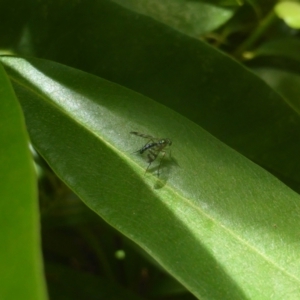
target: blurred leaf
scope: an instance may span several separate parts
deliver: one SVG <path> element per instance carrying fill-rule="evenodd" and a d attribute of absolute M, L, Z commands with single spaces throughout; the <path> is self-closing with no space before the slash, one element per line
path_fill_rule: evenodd
<path fill-rule="evenodd" d="M 280 70 L 269 68 L 254 68 L 255 73 L 263 79 L 275 90 L 280 93 L 287 103 L 300 115 L 300 75 L 295 73 L 287 72 Z"/>
<path fill-rule="evenodd" d="M 293 28 L 298 29 L 300 28 L 300 3 L 295 1 L 280 1 L 275 7 L 275 11 L 279 17 L 283 19 L 287 25 Z"/>
<path fill-rule="evenodd" d="M 122 287 L 112 283 L 102 278 L 86 273 L 77 271 L 59 264 L 46 264 L 46 270 L 49 281 L 49 292 L 51 299 L 60 300 L 86 299 L 91 300 L 108 299 L 113 300 L 128 299 L 137 300 L 141 298 Z"/>
<path fill-rule="evenodd" d="M 249 5 L 245 4 L 246 5 L 241 6 L 235 13 L 234 15 L 222 28 L 226 36 L 226 37 L 232 35 L 233 35 L 232 39 L 234 40 L 226 42 L 229 43 L 236 47 L 236 42 L 240 42 L 243 41 L 244 37 L 245 34 L 255 27 L 255 25 L 259 20 L 258 16 L 261 13 L 257 13 L 255 9 Z M 241 38 L 240 36 L 238 41 L 236 39 L 236 33 L 243 34 Z"/>
<path fill-rule="evenodd" d="M 162 22 L 190 36 L 199 37 L 204 34 L 217 28 L 223 24 L 233 16 L 235 10 L 232 8 L 218 6 L 206 2 L 181 0 L 166 0 L 162 1 L 158 0 L 112 0 L 115 2 L 127 8 L 142 14 L 144 14 L 152 17 L 158 21 Z"/>
<path fill-rule="evenodd" d="M 152 289 L 151 294 L 154 298 L 156 295 L 156 297 L 160 296 L 160 297 L 164 296 L 166 297 L 171 295 L 173 296 L 178 295 L 176 296 L 181 296 L 187 293 L 187 290 L 180 284 L 174 279 L 171 277 L 167 277 L 162 280 L 160 279 L 157 285 Z M 190 296 L 193 299 L 195 299 L 193 295 L 191 293 Z"/>
<path fill-rule="evenodd" d="M 0 63 L 0 129 L 0 138 L 1 142 L 0 153 L 0 188 L 1 210 L 0 225 L 1 229 L 0 242 L 1 247 L 0 256 L 0 263 L 1 267 L 0 274 L 0 299 L 47 299 L 46 294 L 46 289 L 43 276 L 41 252 L 40 247 L 40 232 L 36 188 L 36 178 L 34 173 L 33 164 L 29 150 L 29 143 L 21 110 L 8 79 Z"/>
<path fill-rule="evenodd" d="M 248 66 L 253 69 L 256 74 L 264 80 L 275 90 L 279 93 L 292 108 L 300 114 L 299 92 L 300 56 L 300 40 L 293 38 L 286 38 L 284 39 L 280 39 L 272 40 L 266 43 L 262 44 L 259 48 L 254 51 L 254 59 L 248 62 Z"/>
<path fill-rule="evenodd" d="M 300 62 L 300 40 L 295 38 L 286 38 L 284 39 L 280 39 L 272 40 L 263 44 L 257 49 L 255 50 L 254 55 L 257 56 L 276 56 L 285 57 Z"/>
<path fill-rule="evenodd" d="M 223 144 L 192 122 L 169 109 L 141 95 L 112 83 L 90 75 L 55 63 L 39 60 L 6 57 L 2 59 L 6 66 L 25 113 L 28 128 L 34 145 L 54 170 L 82 199 L 92 209 L 110 224 L 137 243 L 153 257 L 192 292 L 200 298 L 213 299 L 275 299 L 281 299 L 287 295 L 292 299 L 300 298 L 300 247 L 299 241 L 300 211 L 300 197 L 267 172 Z M 172 158 L 164 158 L 160 178 L 156 176 L 157 164 L 145 175 L 146 162 L 134 152 L 146 142 L 128 134 L 132 129 L 153 135 L 173 138 Z"/>
<path fill-rule="evenodd" d="M 214 5 L 223 6 L 238 6 L 243 4 L 245 2 L 242 0 L 185 0 L 188 2 L 204 2 L 209 3 Z"/>
<path fill-rule="evenodd" d="M 0 18 L 1 22 L 0 35 L 0 53 L 3 49 L 8 50 L 13 49 L 19 41 L 23 33 L 24 27 L 26 23 L 30 18 L 30 12 L 33 7 L 33 0 L 0 0 Z"/>
<path fill-rule="evenodd" d="M 249 4 L 255 12 L 257 17 L 260 19 L 272 9 L 274 8 L 272 7 L 276 4 L 277 0 L 246 0 L 247 4 L 248 2 Z"/>

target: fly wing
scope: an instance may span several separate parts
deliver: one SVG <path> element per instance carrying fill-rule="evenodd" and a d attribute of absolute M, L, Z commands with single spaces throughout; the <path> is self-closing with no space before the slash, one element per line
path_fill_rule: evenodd
<path fill-rule="evenodd" d="M 131 134 L 141 137 L 151 140 L 152 140 L 156 139 L 150 135 L 143 134 L 138 132 L 133 132 L 135 131 L 129 133 L 131 133 Z"/>

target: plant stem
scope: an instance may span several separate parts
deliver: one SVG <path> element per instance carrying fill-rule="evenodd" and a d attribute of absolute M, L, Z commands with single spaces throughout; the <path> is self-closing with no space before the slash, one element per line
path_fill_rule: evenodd
<path fill-rule="evenodd" d="M 277 17 L 273 9 L 272 9 L 260 23 L 257 27 L 252 33 L 236 50 L 234 54 L 235 57 L 241 57 L 243 53 L 244 52 L 249 49 L 253 48 L 254 45 L 257 41 L 268 29 L 277 19 Z"/>

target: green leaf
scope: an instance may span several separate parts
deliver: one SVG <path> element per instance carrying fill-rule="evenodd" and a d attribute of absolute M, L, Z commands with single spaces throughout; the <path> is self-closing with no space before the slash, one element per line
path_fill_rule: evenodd
<path fill-rule="evenodd" d="M 30 13 L 32 8 L 32 0 L 4 0 L 0 2 L 0 18 L 1 22 L 0 35 L 0 53 L 5 49 L 5 51 L 10 50 L 17 44 L 19 40 L 22 35 L 22 30 L 24 33 L 24 27 L 26 23 L 30 17 Z"/>
<path fill-rule="evenodd" d="M 232 7 L 224 7 L 202 1 L 174 0 L 167 0 L 163 1 L 157 0 L 112 0 L 115 2 L 127 8 L 142 14 L 150 16 L 157 20 L 166 24 L 188 35 L 198 37 L 219 27 L 231 18 L 235 11 Z"/>
<path fill-rule="evenodd" d="M 287 25 L 291 27 L 292 28 L 299 29 L 300 27 L 300 3 L 296 1 L 280 1 L 275 7 L 275 12 L 277 13 L 278 17 L 283 19 Z"/>
<path fill-rule="evenodd" d="M 141 95 L 115 84 L 85 73 L 47 61 L 6 57 L 1 59 L 5 64 L 23 108 L 28 128 L 34 145 L 55 171 L 81 198 L 87 205 L 109 223 L 138 244 L 193 293 L 201 299 L 298 299 L 300 295 L 300 258 L 299 229 L 300 223 L 300 197 L 267 172 L 217 140 L 194 123 L 175 112 Z M 156 175 L 157 163 L 145 174 L 147 163 L 135 152 L 146 142 L 128 133 L 133 130 L 161 137 L 170 137 L 173 141 L 171 159 L 168 154 L 162 163 L 160 178 Z"/>
<path fill-rule="evenodd" d="M 255 68 L 254 71 L 272 87 L 279 93 L 280 93 L 287 103 L 300 115 L 300 75 L 298 74 L 270 68 L 266 68 L 260 67 L 262 68 Z"/>
<path fill-rule="evenodd" d="M 206 44 L 182 34 L 150 18 L 131 12 L 112 2 L 104 1 L 94 1 L 88 6 L 82 2 L 78 4 L 63 1 L 59 9 L 48 4 L 47 9 L 49 18 L 45 18 L 41 8 L 33 14 L 32 27 L 32 40 L 36 55 L 56 60 L 85 70 L 96 75 L 127 87 L 165 105 L 190 119 L 239 152 L 272 171 L 300 182 L 300 156 L 299 132 L 300 122 L 299 115 L 275 92 L 253 73 L 232 59 Z M 57 17 L 62 21 L 57 27 Z M 49 40 L 53 41 L 49 48 Z"/>
<path fill-rule="evenodd" d="M 22 113 L 9 81 L 1 64 L 0 65 L 0 139 L 1 143 L 0 152 L 0 188 L 1 210 L 0 225 L 1 229 L 0 242 L 1 247 L 0 256 L 0 263 L 1 267 L 0 272 L 0 299 L 46 299 L 46 290 L 43 275 L 42 262 L 40 244 L 40 232 L 36 184 L 36 178 L 33 166 L 33 162 L 29 150 L 29 142 L 26 131 Z"/>
<path fill-rule="evenodd" d="M 272 56 L 285 57 L 295 61 L 295 62 L 300 63 L 300 40 L 295 38 L 283 38 L 281 39 L 277 39 L 269 41 L 261 45 L 260 47 L 255 50 L 254 55 L 257 56 Z"/>

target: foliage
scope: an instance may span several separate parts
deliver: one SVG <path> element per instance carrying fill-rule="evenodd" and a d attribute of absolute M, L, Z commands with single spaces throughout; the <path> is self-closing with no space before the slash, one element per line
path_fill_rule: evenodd
<path fill-rule="evenodd" d="M 164 1 L 151 0 L 45 1 L 3 1 L 0 9 L 2 24 L 0 46 L 1 142 L 2 251 L 0 257 L 2 267 L 0 299 L 47 299 L 46 284 L 51 299 L 219 299 L 300 299 L 299 237 L 300 213 L 300 132 L 299 103 L 300 59 L 297 11 L 300 3 L 287 1 L 182 0 Z M 162 149 L 147 171 L 147 157 L 135 152 L 148 142 L 158 142 L 129 134 L 133 131 L 173 140 L 172 146 Z M 148 145 L 153 154 L 158 145 Z M 41 253 L 42 249 L 45 271 L 43 275 Z"/>

